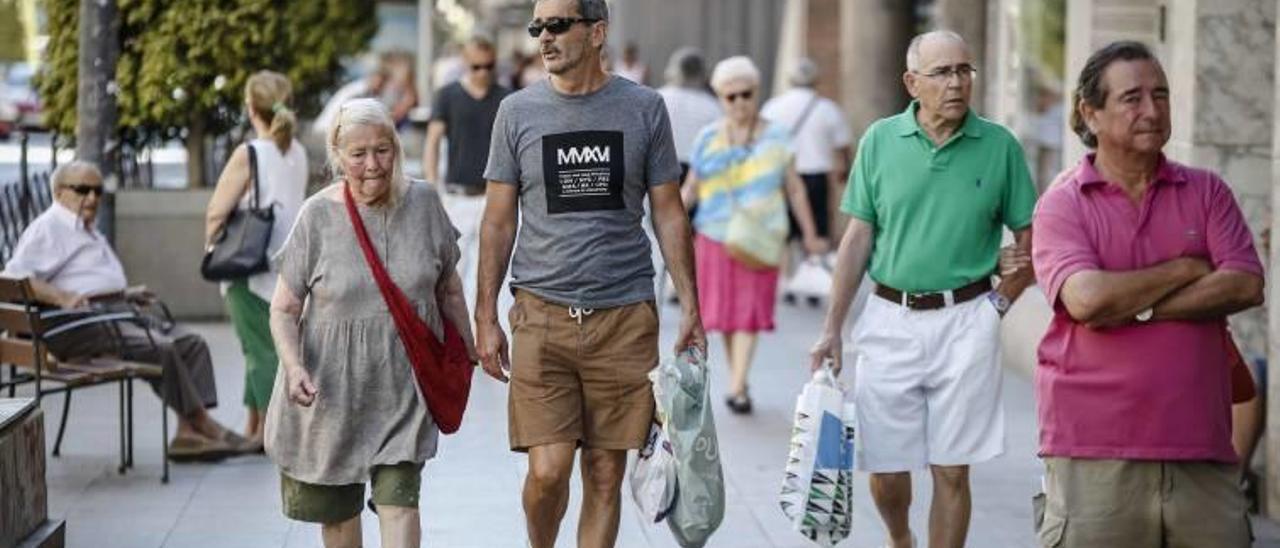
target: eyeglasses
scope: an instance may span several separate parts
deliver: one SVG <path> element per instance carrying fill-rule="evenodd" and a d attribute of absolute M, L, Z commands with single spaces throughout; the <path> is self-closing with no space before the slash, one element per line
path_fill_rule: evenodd
<path fill-rule="evenodd" d="M 969 64 L 959 64 L 955 65 L 939 67 L 929 72 L 925 73 L 915 72 L 927 78 L 938 80 L 949 80 L 951 76 L 958 76 L 962 81 L 971 79 L 977 72 L 977 68 Z"/>
<path fill-rule="evenodd" d="M 560 35 L 566 33 L 575 23 L 594 23 L 599 21 L 599 19 L 585 18 L 568 18 L 554 17 L 543 21 L 535 20 L 529 23 L 527 27 L 527 31 L 531 37 L 536 38 L 540 37 L 544 29 L 554 35 Z"/>
<path fill-rule="evenodd" d="M 104 186 L 92 184 L 78 184 L 74 185 L 70 184 L 65 184 L 60 186 L 62 188 L 66 188 L 81 196 L 85 196 L 91 193 L 100 197 L 104 192 Z"/>
<path fill-rule="evenodd" d="M 474 64 L 470 65 L 471 71 L 477 72 L 483 70 L 488 71 L 492 71 L 495 69 L 496 63 L 490 63 L 486 64 Z"/>
<path fill-rule="evenodd" d="M 724 99 L 729 103 L 733 103 L 740 99 L 744 100 L 748 100 L 752 99 L 754 92 L 753 90 L 740 91 L 742 92 L 732 93 L 724 95 Z"/>

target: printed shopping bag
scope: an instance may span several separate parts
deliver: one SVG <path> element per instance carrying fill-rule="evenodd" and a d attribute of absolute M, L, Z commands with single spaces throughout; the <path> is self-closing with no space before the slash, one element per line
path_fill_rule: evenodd
<path fill-rule="evenodd" d="M 832 547 L 850 535 L 852 524 L 852 498 L 855 408 L 852 403 L 845 403 L 843 391 L 829 365 L 817 370 L 798 398 L 789 454 L 779 500 L 781 507 L 794 529 L 820 546 Z"/>

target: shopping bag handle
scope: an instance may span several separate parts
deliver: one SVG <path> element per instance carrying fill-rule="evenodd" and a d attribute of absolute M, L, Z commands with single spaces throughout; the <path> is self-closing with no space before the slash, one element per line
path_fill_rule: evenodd
<path fill-rule="evenodd" d="M 838 387 L 837 374 L 834 369 L 834 362 L 829 358 L 825 358 L 819 368 L 814 371 L 812 380 L 817 383 L 827 385 L 833 387 Z"/>

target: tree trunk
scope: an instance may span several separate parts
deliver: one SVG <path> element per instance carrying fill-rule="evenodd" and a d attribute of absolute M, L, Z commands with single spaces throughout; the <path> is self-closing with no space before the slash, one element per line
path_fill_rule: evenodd
<path fill-rule="evenodd" d="M 81 0 L 79 18 L 78 84 L 77 92 L 76 158 L 93 163 L 102 171 L 107 191 L 102 198 L 97 220 L 100 229 L 110 241 L 114 241 L 114 206 L 113 193 L 118 185 L 117 168 L 119 164 L 118 111 L 114 88 L 115 72 L 120 49 L 118 9 L 115 0 Z"/>
<path fill-rule="evenodd" d="M 185 146 L 187 153 L 187 188 L 200 188 L 206 186 L 205 168 L 206 160 L 206 143 L 207 137 L 203 118 L 198 114 L 192 116 L 188 128 L 188 132 L 185 141 Z"/>

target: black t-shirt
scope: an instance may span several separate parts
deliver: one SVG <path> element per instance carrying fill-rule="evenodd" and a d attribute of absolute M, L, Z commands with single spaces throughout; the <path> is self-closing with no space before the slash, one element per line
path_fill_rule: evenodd
<path fill-rule="evenodd" d="M 493 125 L 500 102 L 510 92 L 507 88 L 494 84 L 482 99 L 476 100 L 464 88 L 460 82 L 455 82 L 444 87 L 437 92 L 432 111 L 432 121 L 440 120 L 446 124 L 446 136 L 448 140 L 448 165 L 444 182 L 468 185 L 483 185 L 485 181 L 483 175 L 487 162 Z"/>

